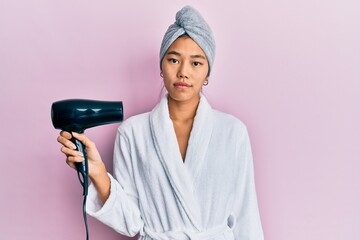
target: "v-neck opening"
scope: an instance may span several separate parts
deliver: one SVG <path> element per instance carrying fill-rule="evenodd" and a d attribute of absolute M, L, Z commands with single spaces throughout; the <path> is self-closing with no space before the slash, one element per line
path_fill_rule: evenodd
<path fill-rule="evenodd" d="M 198 202 L 194 193 L 196 186 L 196 180 L 200 172 L 205 161 L 207 151 L 212 134 L 213 124 L 213 112 L 205 97 L 201 96 L 200 102 L 198 106 L 191 130 L 186 149 L 185 157 L 183 160 L 177 139 L 173 123 L 169 115 L 168 103 L 166 98 L 162 99 L 160 103 L 154 108 L 150 115 L 150 120 L 151 132 L 157 154 L 165 172 L 174 190 L 175 194 L 194 225 L 198 227 L 200 216 Z"/>

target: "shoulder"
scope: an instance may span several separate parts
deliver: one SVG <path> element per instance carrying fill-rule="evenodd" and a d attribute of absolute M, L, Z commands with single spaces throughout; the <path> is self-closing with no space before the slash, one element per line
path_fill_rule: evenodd
<path fill-rule="evenodd" d="M 150 112 L 145 112 L 147 113 L 143 113 L 136 115 L 130 117 L 121 123 L 118 129 L 119 133 L 122 134 L 128 135 L 134 132 L 135 131 L 141 131 L 149 128 L 149 120 Z"/>
<path fill-rule="evenodd" d="M 227 113 L 222 112 L 217 110 L 213 110 L 213 114 L 214 124 L 213 130 L 214 136 L 220 137 L 219 136 L 225 137 L 227 142 L 231 142 L 231 141 L 235 140 L 235 142 L 241 141 L 248 138 L 248 132 L 247 127 L 243 121 L 232 115 Z"/>
<path fill-rule="evenodd" d="M 213 109 L 213 112 L 214 120 L 217 126 L 222 126 L 229 129 L 242 131 L 246 131 L 246 127 L 245 123 L 236 117 L 230 114 L 222 112 L 218 110 Z"/>
<path fill-rule="evenodd" d="M 244 123 L 239 119 L 232 115 L 218 110 L 212 107 L 211 105 L 207 100 L 207 98 L 203 95 L 201 95 L 201 99 L 200 104 L 199 106 L 203 106 L 204 111 L 202 111 L 207 113 L 205 114 L 211 113 L 210 116 L 213 119 L 216 126 L 229 128 L 246 129 L 246 127 Z"/>

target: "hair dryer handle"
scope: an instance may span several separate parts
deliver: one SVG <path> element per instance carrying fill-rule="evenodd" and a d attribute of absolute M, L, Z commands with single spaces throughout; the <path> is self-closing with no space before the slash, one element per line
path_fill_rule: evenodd
<path fill-rule="evenodd" d="M 88 161 L 86 152 L 86 148 L 81 141 L 73 137 L 71 140 L 75 145 L 76 146 L 76 150 L 81 151 L 84 157 L 84 161 L 80 162 L 75 162 L 76 170 L 77 168 L 78 177 L 80 182 L 83 187 L 83 194 L 85 197 L 88 193 Z"/>

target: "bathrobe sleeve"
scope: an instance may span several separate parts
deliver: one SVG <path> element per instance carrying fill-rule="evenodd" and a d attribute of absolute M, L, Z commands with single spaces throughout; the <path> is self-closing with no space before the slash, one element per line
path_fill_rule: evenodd
<path fill-rule="evenodd" d="M 245 126 L 245 131 L 243 131 L 238 150 L 238 158 L 241 163 L 241 168 L 239 176 L 239 183 L 237 184 L 238 188 L 237 190 L 238 192 L 235 198 L 234 206 L 233 211 L 235 219 L 235 225 L 233 230 L 236 240 L 262 240 L 264 239 L 258 207 L 255 187 L 254 172 L 253 161 L 251 147 L 249 138 L 248 133 Z"/>
<path fill-rule="evenodd" d="M 134 183 L 133 173 L 130 155 L 130 147 L 126 137 L 122 135 L 120 129 L 116 136 L 114 152 L 114 178 L 110 173 L 109 175 L 111 182 L 110 195 L 104 205 L 102 205 L 101 201 L 93 184 L 90 185 L 89 190 L 87 209 L 87 213 L 122 234 L 128 236 L 135 236 L 143 226 L 143 222 L 140 215 L 138 200 L 138 195 Z"/>

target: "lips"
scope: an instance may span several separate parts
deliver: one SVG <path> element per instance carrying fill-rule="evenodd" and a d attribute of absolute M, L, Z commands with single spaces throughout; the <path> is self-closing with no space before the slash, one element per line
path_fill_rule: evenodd
<path fill-rule="evenodd" d="M 191 85 L 184 82 L 178 82 L 173 85 L 177 88 L 186 88 L 191 87 Z"/>

